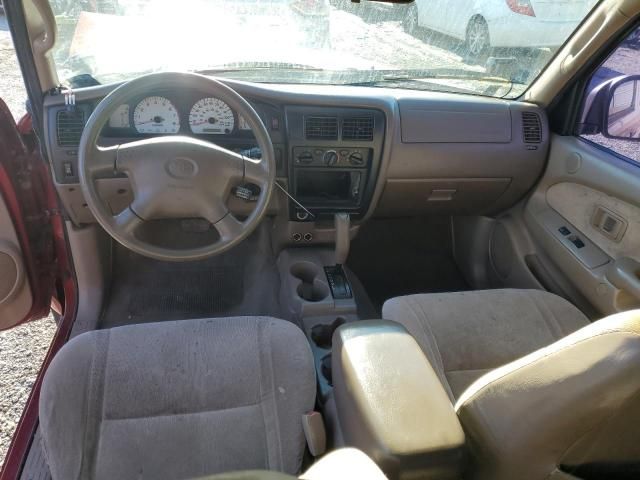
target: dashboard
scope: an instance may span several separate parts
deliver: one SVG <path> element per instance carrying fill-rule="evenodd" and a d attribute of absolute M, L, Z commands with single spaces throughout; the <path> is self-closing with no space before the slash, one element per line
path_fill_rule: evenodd
<path fill-rule="evenodd" d="M 326 231 L 312 224 L 329 225 L 335 212 L 349 212 L 356 224 L 374 215 L 387 217 L 430 214 L 463 215 L 487 215 L 510 208 L 528 192 L 544 169 L 549 146 L 548 122 L 544 110 L 524 102 L 443 93 L 364 87 L 256 84 L 223 79 L 252 105 L 264 123 L 274 146 L 278 181 L 315 216 L 307 217 L 296 203 L 279 192 L 275 195 L 268 214 L 282 217 L 283 235 L 288 238 L 306 222 L 318 229 L 313 238 L 330 240 Z M 103 129 L 99 143 L 106 146 L 161 135 L 186 135 L 202 139 L 236 151 L 251 151 L 254 158 L 260 156 L 253 134 L 240 115 L 222 101 L 197 91 L 152 90 L 117 108 Z M 94 222 L 84 201 L 77 174 L 78 148 L 84 125 L 98 103 L 118 85 L 106 85 L 75 90 L 76 105 L 70 110 L 62 94 L 48 94 L 45 100 L 45 145 L 58 192 L 69 220 L 78 225 Z M 128 204 L 131 190 L 126 175 L 98 179 L 98 188 L 115 214 Z"/>

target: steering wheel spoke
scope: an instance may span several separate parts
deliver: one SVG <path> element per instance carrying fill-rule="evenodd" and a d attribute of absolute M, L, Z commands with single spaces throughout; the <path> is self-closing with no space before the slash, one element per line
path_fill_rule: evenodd
<path fill-rule="evenodd" d="M 220 220 L 213 224 L 214 228 L 218 231 L 221 241 L 225 243 L 234 238 L 240 235 L 245 229 L 245 225 L 234 217 L 232 213 L 229 212 Z"/>
<path fill-rule="evenodd" d="M 263 187 L 269 180 L 269 176 L 266 164 L 263 160 L 256 160 L 244 157 L 244 181 L 250 183 Z"/>
<path fill-rule="evenodd" d="M 113 217 L 113 222 L 116 228 L 120 231 L 132 236 L 137 228 L 143 223 L 143 219 L 136 214 L 130 205 L 121 212 Z"/>
<path fill-rule="evenodd" d="M 118 150 L 121 145 L 117 145 L 106 147 L 101 147 L 96 145 L 94 149 L 92 161 L 88 166 L 89 173 L 93 176 L 100 174 L 112 174 L 117 170 L 116 163 L 118 155 Z"/>

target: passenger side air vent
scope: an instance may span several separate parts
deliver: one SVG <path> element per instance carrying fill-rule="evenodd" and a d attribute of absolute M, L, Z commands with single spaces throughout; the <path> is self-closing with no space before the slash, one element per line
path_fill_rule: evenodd
<path fill-rule="evenodd" d="M 537 113 L 531 112 L 522 112 L 523 132 L 523 138 L 525 143 L 541 143 L 542 139 L 542 127 L 540 117 Z"/>
<path fill-rule="evenodd" d="M 362 117 L 352 117 L 344 118 L 342 126 L 342 136 L 343 140 L 366 141 L 373 141 L 374 120 L 372 116 L 364 116 Z"/>
<path fill-rule="evenodd" d="M 321 116 L 309 116 L 305 118 L 305 135 L 306 139 L 317 140 L 337 140 L 338 136 L 338 121 L 337 117 Z"/>
<path fill-rule="evenodd" d="M 63 110 L 58 111 L 56 117 L 56 123 L 57 141 L 59 146 L 68 147 L 78 147 L 85 123 L 85 112 L 78 108 L 73 111 Z"/>

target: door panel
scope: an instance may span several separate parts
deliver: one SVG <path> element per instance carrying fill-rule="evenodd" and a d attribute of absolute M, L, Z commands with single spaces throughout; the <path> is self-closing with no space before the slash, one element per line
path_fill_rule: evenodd
<path fill-rule="evenodd" d="M 0 196 L 0 330 L 12 327 L 21 322 L 30 312 L 33 302 L 32 294 L 25 267 L 21 250 L 14 226 L 3 198 Z"/>
<path fill-rule="evenodd" d="M 578 291 L 603 315 L 640 307 L 640 300 L 631 288 L 626 288 L 610 273 L 616 270 L 616 260 L 619 264 L 631 261 L 640 262 L 640 168 L 623 161 L 607 151 L 577 137 L 553 136 L 547 169 L 535 191 L 526 203 L 524 217 L 527 228 L 543 258 L 564 274 L 574 288 Z"/>
<path fill-rule="evenodd" d="M 613 196 L 577 183 L 563 182 L 554 185 L 547 190 L 547 201 L 552 208 L 574 225 L 611 258 L 617 258 L 627 256 L 636 259 L 640 259 L 640 207 L 628 203 Z M 603 215 L 609 216 L 603 219 Z"/>
<path fill-rule="evenodd" d="M 32 133 L 21 134 L 5 103 L 0 99 L 0 330 L 10 328 L 26 321 L 40 318 L 48 314 L 56 280 L 58 276 L 51 224 L 52 212 L 57 212 L 56 207 L 48 208 L 47 193 L 52 189 L 46 174 L 46 167 L 39 155 Z"/>

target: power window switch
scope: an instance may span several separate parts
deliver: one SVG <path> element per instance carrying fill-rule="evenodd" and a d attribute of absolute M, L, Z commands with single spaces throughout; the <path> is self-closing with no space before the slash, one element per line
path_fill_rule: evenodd
<path fill-rule="evenodd" d="M 565 226 L 561 226 L 558 231 L 564 236 L 567 236 L 571 234 L 571 231 Z"/>
<path fill-rule="evenodd" d="M 585 247 L 585 245 L 583 241 L 579 238 L 576 238 L 573 242 L 576 247 L 576 248 L 580 249 L 584 247 Z"/>

